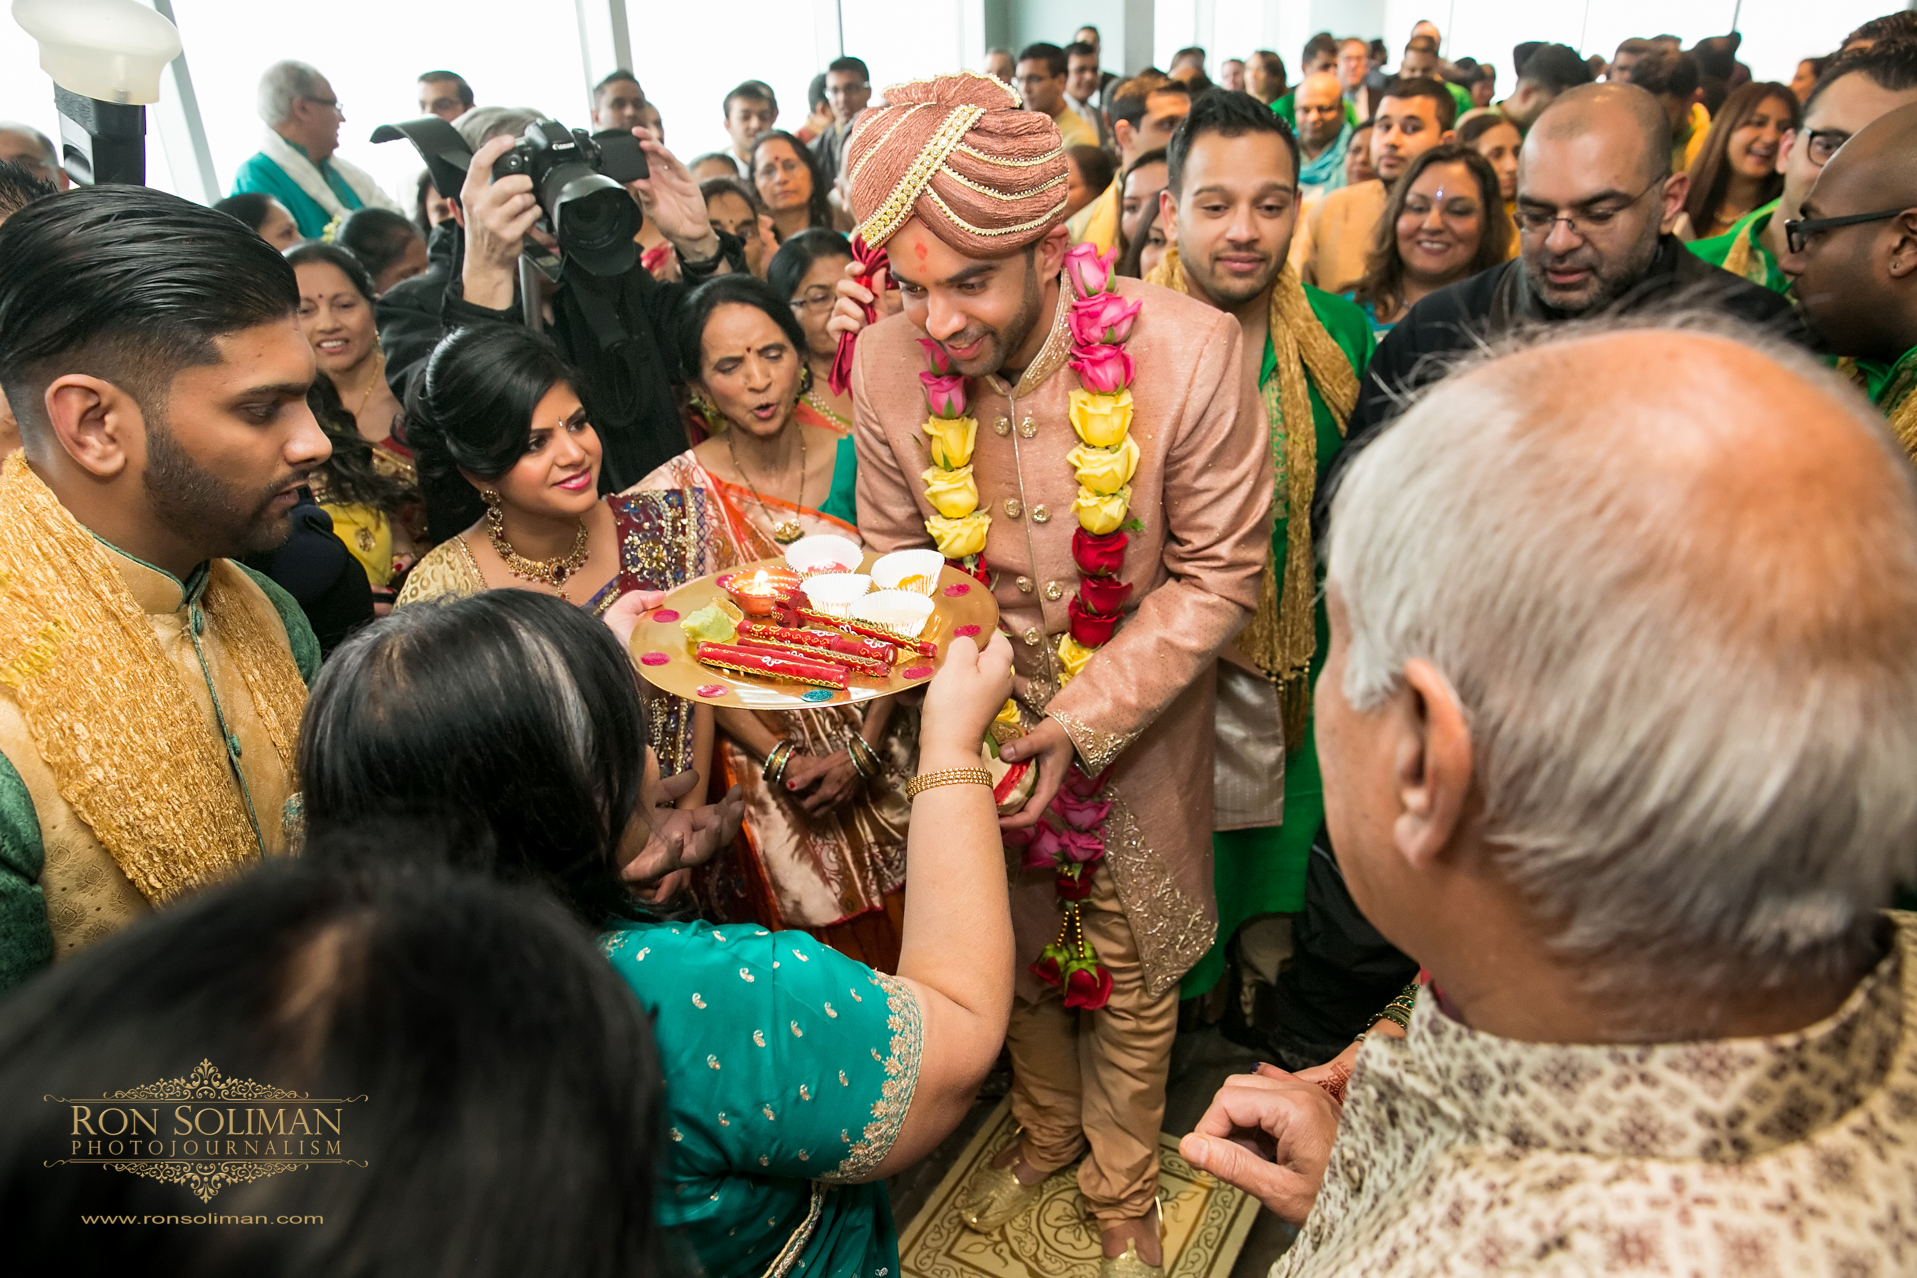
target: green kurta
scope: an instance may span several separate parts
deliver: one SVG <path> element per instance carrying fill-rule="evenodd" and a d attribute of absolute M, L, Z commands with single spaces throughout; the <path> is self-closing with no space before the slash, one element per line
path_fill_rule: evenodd
<path fill-rule="evenodd" d="M 1721 235 L 1692 241 L 1687 246 L 1692 253 L 1714 265 L 1728 269 L 1726 262 L 1733 248 L 1741 241 L 1748 241 L 1749 251 L 1743 276 L 1751 282 L 1781 294 L 1788 293 L 1792 281 L 1780 269 L 1777 260 L 1758 238 L 1765 232 L 1780 202 L 1774 200 L 1753 210 L 1733 224 L 1731 230 Z"/>
<path fill-rule="evenodd" d="M 1861 359 L 1854 361 L 1857 369 L 1864 375 L 1866 392 L 1872 403 L 1888 416 L 1898 408 L 1904 400 L 1917 390 L 1917 348 L 1912 348 L 1895 361 L 1889 362 Z"/>
<path fill-rule="evenodd" d="M 1214 874 L 1219 920 L 1214 946 L 1183 979 L 1181 996 L 1194 997 L 1208 992 L 1225 970 L 1225 950 L 1241 923 L 1264 914 L 1297 912 L 1303 909 L 1305 873 L 1311 845 L 1323 818 L 1322 784 L 1309 720 L 1302 741 L 1286 741 L 1284 819 L 1280 825 L 1219 832 L 1213 834 Z M 1364 311 L 1354 303 L 1307 285 L 1304 289 L 1313 312 L 1361 377 L 1375 345 Z M 1342 428 L 1313 384 L 1309 391 L 1315 430 L 1318 478 L 1321 484 L 1345 438 Z M 1319 577 L 1320 597 L 1316 610 L 1317 645 L 1308 676 L 1315 685 L 1330 642 Z M 1283 585 L 1287 519 L 1275 521 L 1272 543 Z M 1260 373 L 1261 387 L 1277 374 L 1276 354 L 1268 337 Z"/>

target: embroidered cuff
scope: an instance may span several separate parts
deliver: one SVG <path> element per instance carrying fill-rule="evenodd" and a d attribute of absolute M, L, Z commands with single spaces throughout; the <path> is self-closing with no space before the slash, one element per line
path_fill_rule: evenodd
<path fill-rule="evenodd" d="M 1141 734 L 1137 731 L 1119 734 L 1107 733 L 1094 728 L 1067 712 L 1051 709 L 1046 714 L 1063 727 L 1072 741 L 1088 773 L 1096 776 L 1112 764 Z"/>

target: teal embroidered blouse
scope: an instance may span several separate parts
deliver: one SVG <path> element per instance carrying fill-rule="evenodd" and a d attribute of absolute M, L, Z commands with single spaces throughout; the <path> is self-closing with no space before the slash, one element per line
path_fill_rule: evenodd
<path fill-rule="evenodd" d="M 766 1278 L 897 1278 L 899 1242 L 883 1183 L 848 1183 L 871 1174 L 891 1149 L 911 1101 L 918 1073 L 922 1028 L 919 1004 L 905 984 L 841 955 L 805 933 L 693 922 L 625 924 L 601 936 L 602 949 L 651 1016 L 667 1087 L 668 1148 L 656 1209 L 660 1223 L 681 1232 L 708 1273 Z"/>

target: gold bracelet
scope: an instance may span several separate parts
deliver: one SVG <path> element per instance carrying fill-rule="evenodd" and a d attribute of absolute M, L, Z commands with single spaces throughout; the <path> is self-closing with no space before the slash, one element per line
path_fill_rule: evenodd
<path fill-rule="evenodd" d="M 993 785 L 990 773 L 983 768 L 959 768 L 920 774 L 911 779 L 906 786 L 907 799 L 914 798 L 925 790 L 942 786 L 965 784 L 981 784 L 989 788 Z"/>

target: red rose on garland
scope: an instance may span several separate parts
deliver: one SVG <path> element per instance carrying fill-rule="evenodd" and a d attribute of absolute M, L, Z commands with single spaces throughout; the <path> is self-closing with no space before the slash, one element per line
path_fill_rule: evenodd
<path fill-rule="evenodd" d="M 1128 543 L 1128 534 L 1122 530 L 1096 536 L 1080 528 L 1074 531 L 1072 542 L 1072 553 L 1075 565 L 1085 576 L 1109 576 L 1115 574 L 1122 568 L 1125 549 Z"/>

